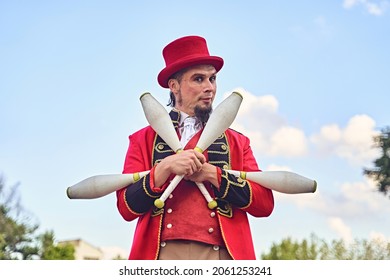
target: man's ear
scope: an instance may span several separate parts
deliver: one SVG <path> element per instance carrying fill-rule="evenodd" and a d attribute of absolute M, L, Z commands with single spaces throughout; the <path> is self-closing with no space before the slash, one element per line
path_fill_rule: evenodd
<path fill-rule="evenodd" d="M 170 91 L 176 95 L 178 93 L 180 86 L 179 88 L 179 84 L 177 80 L 175 79 L 169 79 L 168 84 Z"/>

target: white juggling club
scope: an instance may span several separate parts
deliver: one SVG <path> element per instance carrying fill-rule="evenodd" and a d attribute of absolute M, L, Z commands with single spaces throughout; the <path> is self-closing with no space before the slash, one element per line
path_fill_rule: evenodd
<path fill-rule="evenodd" d="M 269 189 L 279 192 L 287 194 L 314 193 L 317 188 L 317 183 L 316 181 L 295 173 L 286 171 L 256 171 L 250 172 L 231 170 L 225 170 L 234 175 L 243 179 L 247 179 L 257 183 Z"/>
<path fill-rule="evenodd" d="M 66 191 L 67 195 L 70 199 L 92 199 L 101 197 L 134 183 L 149 173 L 151 171 L 144 171 L 131 174 L 119 174 L 97 175 L 87 178 L 72 186 L 68 187 Z"/>
<path fill-rule="evenodd" d="M 168 113 L 162 105 L 148 92 L 146 92 L 140 96 L 140 100 L 143 108 L 144 113 L 148 122 L 156 133 L 166 142 L 173 151 L 177 153 L 182 150 L 182 147 L 175 130 L 173 126 L 171 125 L 172 121 Z"/>
<path fill-rule="evenodd" d="M 237 92 L 234 92 L 219 104 L 215 109 L 208 120 L 195 148 L 193 149 L 201 153 L 205 150 L 224 132 L 228 129 L 234 120 L 237 114 L 243 98 L 241 94 Z M 177 175 L 171 182 L 162 195 L 155 203 L 156 206 L 161 208 L 164 204 L 164 201 L 168 198 L 169 194 L 173 191 L 184 176 Z"/>
<path fill-rule="evenodd" d="M 149 123 L 156 133 L 177 153 L 182 152 L 182 146 L 180 142 L 176 132 L 174 128 L 171 124 L 171 120 L 169 114 L 161 104 L 149 93 L 145 93 L 140 96 L 140 100 L 146 117 Z M 173 190 L 182 179 L 185 175 L 177 175 L 172 182 L 178 182 L 169 184 L 176 185 L 169 192 L 165 191 L 160 198 L 155 200 L 155 206 L 159 208 L 163 207 L 165 201 Z M 196 184 L 208 203 L 208 207 L 211 209 L 215 208 L 217 205 L 215 200 L 211 197 L 203 183 L 196 182 Z"/>

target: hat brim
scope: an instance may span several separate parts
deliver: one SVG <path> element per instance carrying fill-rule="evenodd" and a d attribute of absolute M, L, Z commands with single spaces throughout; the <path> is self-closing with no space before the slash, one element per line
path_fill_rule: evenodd
<path fill-rule="evenodd" d="M 206 64 L 214 66 L 217 72 L 221 69 L 224 63 L 223 59 L 221 57 L 215 56 L 209 56 L 205 57 L 201 57 L 189 58 L 184 60 L 178 61 L 175 63 L 170 64 L 170 65 L 162 70 L 158 75 L 158 83 L 164 88 L 169 88 L 168 83 L 169 78 L 175 73 L 181 70 L 192 66 Z"/>

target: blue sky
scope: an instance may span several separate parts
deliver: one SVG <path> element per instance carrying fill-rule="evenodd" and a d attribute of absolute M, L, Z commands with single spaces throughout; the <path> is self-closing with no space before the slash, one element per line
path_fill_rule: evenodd
<path fill-rule="evenodd" d="M 275 194 L 275 210 L 271 217 L 264 219 L 250 219 L 257 253 L 270 249 L 271 244 L 289 236 L 297 239 L 308 238 L 312 232 L 324 239 L 390 238 L 389 200 L 375 191 L 375 186 L 362 175 L 362 167 L 371 167 L 377 153 L 372 147 L 372 137 L 389 124 L 390 30 L 390 2 L 373 0 L 291 1 L 200 1 L 193 2 L 169 1 L 57 1 L 0 1 L 0 170 L 8 186 L 20 183 L 21 204 L 36 218 L 41 230 L 54 230 L 58 240 L 81 238 L 97 246 L 117 246 L 129 252 L 135 223 L 124 222 L 116 209 L 114 194 L 95 200 L 69 200 L 65 193 L 66 187 L 92 175 L 121 173 L 128 142 L 128 135 L 147 125 L 139 100 L 141 94 L 148 90 L 164 105 L 168 100 L 168 92 L 157 85 L 156 76 L 165 65 L 160 51 L 165 45 L 178 37 L 196 34 L 206 38 L 211 54 L 223 57 L 226 63 L 218 76 L 218 103 L 235 88 L 245 88 L 244 100 L 233 127 L 249 136 L 260 167 L 264 170 L 289 170 L 319 181 L 318 191 L 314 194 L 294 195 Z"/>

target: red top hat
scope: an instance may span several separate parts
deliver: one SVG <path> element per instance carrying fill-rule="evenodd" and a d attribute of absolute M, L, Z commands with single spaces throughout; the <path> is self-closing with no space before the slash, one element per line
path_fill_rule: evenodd
<path fill-rule="evenodd" d="M 166 46 L 163 50 L 163 55 L 166 65 L 166 66 L 158 75 L 158 82 L 163 88 L 168 88 L 168 81 L 171 76 L 178 71 L 188 67 L 196 65 L 205 64 L 213 65 L 217 72 L 221 69 L 224 63 L 223 58 L 215 56 L 210 56 L 208 50 L 206 41 L 204 38 L 197 36 L 187 36 L 177 39 Z"/>

